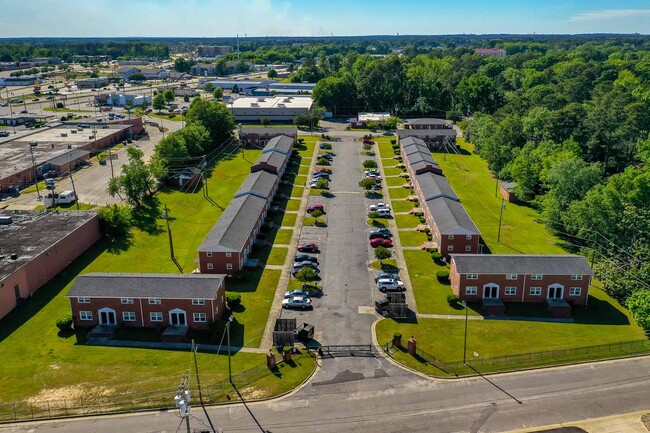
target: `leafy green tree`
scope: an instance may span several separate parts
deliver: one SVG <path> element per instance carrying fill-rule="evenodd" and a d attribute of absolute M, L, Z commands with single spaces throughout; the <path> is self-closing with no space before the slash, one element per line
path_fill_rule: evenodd
<path fill-rule="evenodd" d="M 159 93 L 154 97 L 153 102 L 153 108 L 157 110 L 158 110 L 159 113 L 164 109 L 166 108 L 166 101 L 165 97 L 163 93 Z"/>
<path fill-rule="evenodd" d="M 236 84 L 234 85 L 233 86 L 231 92 L 232 94 L 236 94 L 240 93 L 240 89 L 238 85 Z"/>
<path fill-rule="evenodd" d="M 151 196 L 156 183 L 156 178 L 151 166 L 144 163 L 143 158 L 143 152 L 134 146 L 127 149 L 128 163 L 122 166 L 122 174 L 111 179 L 108 185 L 108 191 L 111 196 L 120 195 L 124 195 L 129 203 L 136 206 L 141 205 L 147 196 Z"/>
<path fill-rule="evenodd" d="M 205 92 L 210 93 L 214 91 L 214 87 L 213 83 L 209 82 L 206 82 L 204 86 L 204 91 L 207 91 Z"/>
<path fill-rule="evenodd" d="M 377 168 L 377 164 L 375 160 L 369 159 L 370 160 L 365 160 L 362 164 L 363 168 L 368 169 L 370 169 Z"/>
<path fill-rule="evenodd" d="M 374 249 L 374 257 L 382 264 L 384 260 L 391 259 L 392 255 L 391 251 L 384 247 L 380 246 L 379 246 Z"/>
<path fill-rule="evenodd" d="M 363 189 L 368 190 L 372 189 L 376 184 L 376 181 L 372 179 L 365 178 L 359 182 L 359 187 L 360 185 Z"/>
<path fill-rule="evenodd" d="M 213 96 L 214 98 L 218 100 L 224 99 L 223 98 L 223 90 L 221 87 L 217 87 L 214 89 Z"/>
<path fill-rule="evenodd" d="M 128 80 L 133 81 L 141 81 L 139 82 L 145 81 L 147 80 L 146 76 L 145 76 L 141 73 L 133 73 L 135 74 L 131 74 L 128 78 Z"/>
<path fill-rule="evenodd" d="M 133 220 L 130 206 L 113 204 L 111 205 L 103 206 L 98 209 L 98 216 L 101 228 L 104 233 L 112 237 L 121 237 L 128 236 L 133 226 Z"/>
<path fill-rule="evenodd" d="M 222 104 L 216 101 L 212 102 L 196 98 L 191 103 L 186 116 L 186 120 L 188 125 L 200 124 L 208 131 L 213 146 L 221 145 L 232 138 L 235 126 L 235 121 L 233 116 L 227 108 Z"/>
<path fill-rule="evenodd" d="M 195 62 L 186 60 L 185 58 L 180 57 L 175 60 L 174 64 L 174 68 L 177 72 L 181 72 L 188 73 L 191 71 L 191 68 Z"/>
<path fill-rule="evenodd" d="M 493 113 L 502 103 L 502 95 L 494 81 L 485 75 L 479 74 L 474 74 L 469 77 L 461 80 L 456 89 L 456 96 L 458 109 L 466 114 L 471 114 L 475 112 Z"/>
<path fill-rule="evenodd" d="M 318 277 L 318 275 L 315 270 L 309 267 L 305 267 L 299 270 L 295 276 L 295 278 L 299 281 L 303 283 L 306 283 L 315 281 Z"/>
<path fill-rule="evenodd" d="M 171 89 L 166 89 L 163 93 L 164 98 L 167 103 L 171 103 L 174 102 L 175 98 L 175 95 L 173 90 Z"/>
<path fill-rule="evenodd" d="M 646 332 L 650 332 L 650 290 L 646 288 L 647 289 L 639 289 L 628 298 L 625 305 L 629 308 L 632 315 L 636 321 Z"/>
<path fill-rule="evenodd" d="M 278 72 L 274 69 L 270 69 L 267 74 L 267 77 L 270 79 L 274 79 L 278 77 Z"/>
<path fill-rule="evenodd" d="M 260 119 L 260 124 L 264 126 L 268 126 L 271 123 L 269 118 L 265 117 L 264 117 Z"/>

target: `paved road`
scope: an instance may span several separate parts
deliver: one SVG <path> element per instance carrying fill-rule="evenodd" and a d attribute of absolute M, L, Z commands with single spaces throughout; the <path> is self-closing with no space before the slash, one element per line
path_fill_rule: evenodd
<path fill-rule="evenodd" d="M 499 432 L 624 413 L 650 409 L 650 357 L 491 377 L 462 380 L 429 380 L 408 373 L 382 358 L 340 358 L 323 360 L 323 369 L 305 388 L 286 398 L 248 405 L 251 411 L 263 428 L 271 432 L 428 432 Z M 175 432 L 180 420 L 171 412 L 156 413 L 138 415 L 30 424 L 0 428 L 0 432 L 40 433 L 45 431 L 111 433 L 118 429 L 123 432 Z M 260 430 L 244 406 L 238 404 L 208 410 L 213 422 L 226 432 L 256 432 Z M 207 421 L 198 407 L 193 410 L 192 427 L 199 428 Z"/>
<path fill-rule="evenodd" d="M 368 228 L 365 222 L 365 207 L 358 183 L 360 176 L 360 143 L 348 139 L 340 142 L 332 142 L 333 151 L 336 155 L 332 164 L 333 173 L 331 177 L 330 189 L 336 197 L 326 199 L 319 196 L 310 196 L 308 204 L 324 203 L 327 214 L 328 228 L 303 227 L 300 242 L 313 241 L 320 244 L 322 251 L 319 257 L 324 294 L 322 298 L 314 300 L 314 307 L 313 311 L 299 312 L 284 311 L 282 317 L 298 317 L 300 322 L 304 321 L 316 325 L 316 340 L 325 345 L 356 344 L 372 344 L 371 326 L 375 318 L 370 307 L 373 303 L 368 270 Z M 370 315 L 364 312 L 360 313 L 360 306 L 362 311 L 370 309 Z"/>

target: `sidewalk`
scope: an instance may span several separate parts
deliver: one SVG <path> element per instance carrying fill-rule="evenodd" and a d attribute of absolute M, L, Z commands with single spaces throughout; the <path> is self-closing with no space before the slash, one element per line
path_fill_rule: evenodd
<path fill-rule="evenodd" d="M 640 418 L 645 414 L 650 413 L 650 410 L 646 411 L 638 412 L 580 421 L 571 423 L 566 423 L 551 425 L 529 429 L 524 429 L 507 432 L 510 433 L 531 433 L 549 431 L 556 431 L 560 433 L 569 427 L 577 427 L 589 433 L 648 433 L 649 430 L 645 427 Z"/>

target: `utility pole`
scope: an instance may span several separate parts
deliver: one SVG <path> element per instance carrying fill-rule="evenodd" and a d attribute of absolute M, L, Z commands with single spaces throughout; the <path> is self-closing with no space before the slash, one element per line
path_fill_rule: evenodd
<path fill-rule="evenodd" d="M 35 148 L 38 144 L 37 142 L 33 141 L 29 142 L 30 150 L 32 161 L 33 171 L 37 194 L 38 200 L 42 199 L 41 198 L 40 192 L 38 184 L 37 171 L 36 173 L 35 158 L 33 152 L 33 148 Z"/>
<path fill-rule="evenodd" d="M 200 403 L 205 414 L 211 429 L 213 433 L 217 433 L 214 427 L 207 411 L 204 404 L 202 396 L 202 391 L 200 381 L 199 369 L 198 364 L 197 357 L 198 345 L 194 345 L 194 340 L 192 340 L 192 349 L 195 367 L 195 372 L 199 394 Z"/>
<path fill-rule="evenodd" d="M 228 351 L 228 369 L 229 381 L 232 386 L 232 380 L 231 359 L 231 352 L 230 331 L 230 325 L 233 321 L 235 316 L 231 315 L 228 320 L 227 324 L 226 325 L 227 339 Z"/>
<path fill-rule="evenodd" d="M 495 193 L 495 197 L 498 197 L 499 185 L 499 180 L 498 173 L 496 177 Z"/>
<path fill-rule="evenodd" d="M 497 242 L 500 242 L 501 227 L 502 221 L 503 211 L 505 208 L 504 198 L 502 198 L 501 208 L 500 211 L 499 222 L 498 233 Z"/>
<path fill-rule="evenodd" d="M 173 244 L 172 235 L 169 223 L 169 212 L 167 207 L 165 204 L 165 208 L 163 212 L 163 216 L 165 219 L 167 224 L 167 228 L 169 240 L 170 248 L 171 259 L 174 261 L 175 260 Z"/>
<path fill-rule="evenodd" d="M 72 174 L 72 169 L 70 166 L 70 152 L 68 152 L 68 170 L 69 176 L 73 189 L 73 190 L 75 197 L 75 201 L 77 209 L 78 210 L 80 210 L 79 199 L 77 195 L 75 186 Z"/>
<path fill-rule="evenodd" d="M 463 359 L 463 363 L 465 364 L 466 363 L 466 359 L 467 339 L 468 319 L 468 307 L 466 301 L 462 300 L 464 301 L 461 302 L 465 309 L 465 323 L 464 338 Z"/>
<path fill-rule="evenodd" d="M 191 433 L 190 424 L 190 412 L 191 408 L 189 404 L 191 400 L 191 392 L 185 388 L 187 387 L 188 375 L 183 375 L 181 382 L 178 386 L 176 395 L 174 398 L 174 402 L 176 407 L 179 411 L 179 416 L 186 421 L 186 429 L 187 433 Z"/>

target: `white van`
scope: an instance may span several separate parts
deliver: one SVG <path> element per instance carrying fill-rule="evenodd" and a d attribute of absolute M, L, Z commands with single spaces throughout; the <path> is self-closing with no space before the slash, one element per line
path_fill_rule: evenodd
<path fill-rule="evenodd" d="M 68 204 L 73 203 L 77 200 L 76 196 L 72 190 L 64 191 L 60 193 L 56 194 L 47 194 L 44 198 L 44 206 L 47 208 L 51 207 L 57 204 Z"/>

